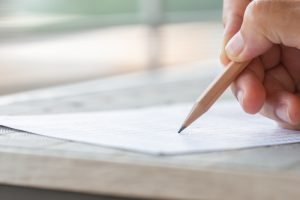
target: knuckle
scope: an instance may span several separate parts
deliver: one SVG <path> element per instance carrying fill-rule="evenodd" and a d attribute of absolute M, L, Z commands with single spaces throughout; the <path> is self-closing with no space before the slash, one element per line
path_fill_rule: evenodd
<path fill-rule="evenodd" d="M 270 1 L 257 0 L 253 0 L 248 6 L 245 12 L 244 19 L 244 24 L 249 27 L 250 27 L 255 30 L 260 32 L 261 33 L 265 33 L 269 31 L 267 29 L 271 22 L 269 21 L 272 20 L 273 16 L 271 8 L 272 8 L 272 2 Z"/>
<path fill-rule="evenodd" d="M 264 8 L 264 3 L 261 2 L 263 1 L 252 1 L 248 6 L 246 9 L 244 17 L 244 21 L 245 20 L 249 22 L 259 22 L 257 21 L 261 18 L 260 17 L 264 11 L 262 10 L 264 10 L 263 6 Z"/>

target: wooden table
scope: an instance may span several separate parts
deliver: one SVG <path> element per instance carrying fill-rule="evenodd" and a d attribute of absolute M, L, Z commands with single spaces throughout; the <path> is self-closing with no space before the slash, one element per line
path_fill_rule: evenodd
<path fill-rule="evenodd" d="M 118 199 L 117 197 L 160 199 L 233 199 L 299 199 L 300 191 L 300 144 L 283 145 L 243 150 L 172 156 L 154 156 L 122 151 L 114 149 L 44 137 L 8 129 L 0 133 L 0 196 L 4 199 L 40 199 L 41 195 L 45 199 Z M 170 71 L 164 70 L 126 75 L 53 88 L 27 92 L 0 98 L 0 114 L 12 114 L 60 113 L 67 112 L 106 110 L 142 107 L 151 105 L 193 101 L 215 75 L 218 70 L 207 70 L 216 68 L 216 63 L 204 63 L 208 68 L 198 65 Z M 222 100 L 231 99 L 230 94 L 226 93 Z"/>

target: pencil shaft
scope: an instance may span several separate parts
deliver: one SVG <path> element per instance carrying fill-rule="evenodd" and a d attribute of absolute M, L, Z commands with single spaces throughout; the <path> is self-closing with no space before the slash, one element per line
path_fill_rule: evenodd
<path fill-rule="evenodd" d="M 244 62 L 240 63 L 234 62 L 230 62 L 222 74 L 216 78 L 202 94 L 197 100 L 195 104 L 190 113 L 184 122 L 183 125 L 185 127 L 189 126 L 192 123 L 208 110 L 215 102 L 224 92 L 237 77 L 245 68 L 250 62 Z"/>
<path fill-rule="evenodd" d="M 208 87 L 198 99 L 197 102 L 203 106 L 208 108 L 215 103 L 215 102 L 224 92 L 245 68 L 248 64 L 248 62 L 246 63 L 239 63 L 231 62 L 226 68 L 223 73 L 216 78 Z"/>

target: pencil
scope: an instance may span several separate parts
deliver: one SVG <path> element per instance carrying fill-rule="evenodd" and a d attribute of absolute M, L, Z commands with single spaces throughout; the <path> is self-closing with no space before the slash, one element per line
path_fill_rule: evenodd
<path fill-rule="evenodd" d="M 237 77 L 246 67 L 250 62 L 251 61 L 246 61 L 248 62 L 230 62 L 222 74 L 215 79 L 203 93 L 197 100 L 187 117 L 178 132 L 179 133 L 181 132 L 189 126 L 209 109 L 224 92 L 231 84 Z"/>

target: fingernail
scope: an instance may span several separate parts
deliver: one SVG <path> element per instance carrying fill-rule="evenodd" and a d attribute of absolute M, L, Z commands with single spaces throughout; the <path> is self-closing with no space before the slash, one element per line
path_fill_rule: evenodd
<path fill-rule="evenodd" d="M 237 34 L 233 36 L 226 46 L 225 48 L 227 55 L 231 56 L 232 57 L 237 57 L 242 51 L 244 47 L 244 40 L 240 32 L 237 33 Z"/>
<path fill-rule="evenodd" d="M 240 89 L 237 93 L 237 98 L 240 104 L 243 105 L 244 92 L 241 90 Z"/>
<path fill-rule="evenodd" d="M 279 106 L 276 110 L 275 112 L 278 118 L 285 122 L 290 123 L 290 118 L 289 118 L 287 106 L 283 105 L 281 106 Z"/>

